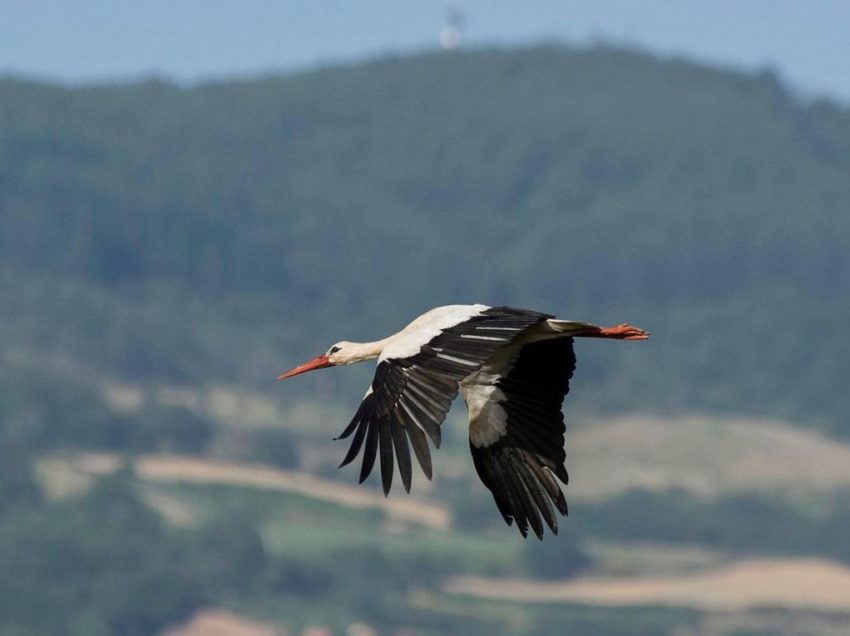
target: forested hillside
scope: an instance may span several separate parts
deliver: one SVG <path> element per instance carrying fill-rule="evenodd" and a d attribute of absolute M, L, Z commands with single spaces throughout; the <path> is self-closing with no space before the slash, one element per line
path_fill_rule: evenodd
<path fill-rule="evenodd" d="M 70 89 L 10 79 L 0 82 L 0 252 L 5 346 L 32 356 L 61 354 L 73 364 L 128 378 L 164 377 L 177 382 L 224 380 L 262 387 L 279 369 L 341 337 L 367 339 L 383 335 L 429 306 L 452 302 L 514 304 L 604 323 L 627 320 L 652 330 L 655 339 L 646 347 L 582 346 L 579 403 L 589 408 L 654 411 L 715 410 L 782 416 L 849 434 L 847 293 L 850 276 L 850 113 L 826 103 L 800 104 L 772 75 L 750 76 L 619 51 L 539 48 L 379 60 L 363 66 L 182 88 L 161 81 Z M 324 386 L 343 388 L 350 381 L 337 375 Z"/>
<path fill-rule="evenodd" d="M 682 574 L 750 556 L 826 558 L 850 564 L 844 537 L 850 513 L 849 444 L 761 420 L 718 423 L 722 414 L 774 417 L 850 438 L 850 341 L 845 324 L 850 308 L 850 111 L 826 102 L 804 104 L 772 74 L 748 75 L 614 49 L 537 48 L 420 55 L 299 74 L 183 87 L 160 81 L 70 88 L 11 78 L 0 80 L 0 614 L 0 633 L 152 634 L 208 606 L 268 620 L 293 632 L 324 623 L 344 634 L 358 621 L 385 633 L 611 633 L 757 633 L 777 633 L 791 609 L 725 614 L 729 631 L 711 630 L 712 614 L 659 602 L 636 608 L 473 601 L 446 591 L 449 576 L 551 577 Z M 371 373 L 371 366 L 318 373 L 278 386 L 274 376 L 337 341 L 381 338 L 430 306 L 455 302 L 517 305 L 605 324 L 629 321 L 653 332 L 647 343 L 579 342 L 579 368 L 567 403 L 571 517 L 545 543 L 524 542 L 505 526 L 470 466 L 463 426 L 447 426 L 435 482 L 361 507 L 373 483 L 343 491 L 339 480 L 304 489 L 318 477 L 335 478 L 340 449 L 326 439 L 344 426 Z M 391 506 L 436 510 L 436 520 L 398 520 Z M 165 475 L 149 470 L 158 460 L 184 471 Z M 844 634 L 847 608 L 829 617 Z M 608 414 L 650 415 L 612 424 Z M 260 481 L 225 479 L 243 470 Z M 210 480 L 191 480 L 200 465 Z"/>
<path fill-rule="evenodd" d="M 360 67 L 183 88 L 159 82 L 71 89 L 6 79 L 0 86 L 0 246 L 7 341 L 36 354 L 63 352 L 77 363 L 129 377 L 166 376 L 182 382 L 221 378 L 256 384 L 290 362 L 340 337 L 376 338 L 433 304 L 474 301 L 523 305 L 599 322 L 628 320 L 654 331 L 651 347 L 595 351 L 583 365 L 583 403 L 600 408 L 658 410 L 714 409 L 789 417 L 842 430 L 850 404 L 845 387 L 850 346 L 845 327 L 850 276 L 850 114 L 827 104 L 801 105 L 770 75 L 753 77 L 611 50 L 540 49 L 382 60 Z"/>

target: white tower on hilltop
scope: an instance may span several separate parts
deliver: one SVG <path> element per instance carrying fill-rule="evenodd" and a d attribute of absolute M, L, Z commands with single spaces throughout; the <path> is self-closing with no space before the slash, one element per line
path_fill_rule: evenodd
<path fill-rule="evenodd" d="M 450 7 L 447 13 L 446 23 L 441 30 L 439 37 L 440 45 L 443 50 L 453 50 L 459 48 L 462 43 L 464 20 L 464 16 L 459 7 Z"/>

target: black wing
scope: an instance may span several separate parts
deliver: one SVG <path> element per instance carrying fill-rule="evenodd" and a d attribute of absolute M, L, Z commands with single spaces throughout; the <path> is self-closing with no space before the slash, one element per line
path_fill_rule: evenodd
<path fill-rule="evenodd" d="M 557 518 L 554 508 L 563 515 L 567 515 L 567 503 L 555 477 L 567 484 L 568 476 L 565 466 L 564 436 L 565 426 L 561 407 L 575 368 L 575 360 L 572 338 L 561 338 L 556 340 L 541 341 L 523 346 L 516 361 L 507 373 L 495 383 L 503 395 L 493 407 L 504 412 L 506 427 L 501 436 L 487 445 L 478 446 L 470 440 L 471 453 L 479 477 L 492 494 L 503 517 L 509 525 L 515 520 L 522 535 L 527 536 L 529 524 L 539 539 L 543 534 L 542 518 L 553 532 L 557 534 Z M 490 409 L 485 413 L 499 416 Z"/>
<path fill-rule="evenodd" d="M 355 433 L 349 450 L 340 466 L 350 463 L 364 448 L 360 479 L 361 484 L 368 476 L 380 451 L 383 491 L 388 495 L 392 482 L 395 456 L 405 490 L 409 492 L 411 480 L 411 462 L 409 442 L 424 473 L 430 480 L 432 469 L 428 438 L 439 448 L 441 440 L 440 427 L 458 391 L 458 382 L 477 370 L 496 350 L 510 342 L 529 327 L 544 321 L 553 316 L 531 311 L 499 307 L 486 310 L 480 315 L 446 329 L 421 347 L 420 352 L 407 358 L 387 359 L 379 362 L 371 387 L 351 421 L 339 438 L 346 438 Z"/>

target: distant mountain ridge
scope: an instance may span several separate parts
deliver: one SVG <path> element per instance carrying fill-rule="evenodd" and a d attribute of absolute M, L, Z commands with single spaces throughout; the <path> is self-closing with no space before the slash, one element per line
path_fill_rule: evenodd
<path fill-rule="evenodd" d="M 573 403 L 589 409 L 678 412 L 696 410 L 786 417 L 848 436 L 850 342 L 844 320 L 850 311 L 850 112 L 828 103 L 800 104 L 771 74 L 747 75 L 622 50 L 541 47 L 388 58 L 353 67 L 182 88 L 158 81 L 71 89 L 12 79 L 0 81 L 0 275 L 6 348 L 36 356 L 61 355 L 92 371 L 137 379 L 164 378 L 172 382 L 227 381 L 265 387 L 283 364 L 323 349 L 333 340 L 379 338 L 430 306 L 456 301 L 524 306 L 597 322 L 633 322 L 654 332 L 650 343 L 617 347 L 581 343 Z M 362 393 L 362 374 L 323 378 L 322 396 Z M 311 398 L 316 384 L 296 388 Z"/>

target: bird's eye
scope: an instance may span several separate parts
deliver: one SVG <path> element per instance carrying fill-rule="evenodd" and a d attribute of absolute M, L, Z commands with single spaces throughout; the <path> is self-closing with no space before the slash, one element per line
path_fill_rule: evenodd
<path fill-rule="evenodd" d="M 341 349 L 340 348 L 339 346 L 334 346 L 329 350 L 329 354 L 332 354 L 337 352 Z"/>

